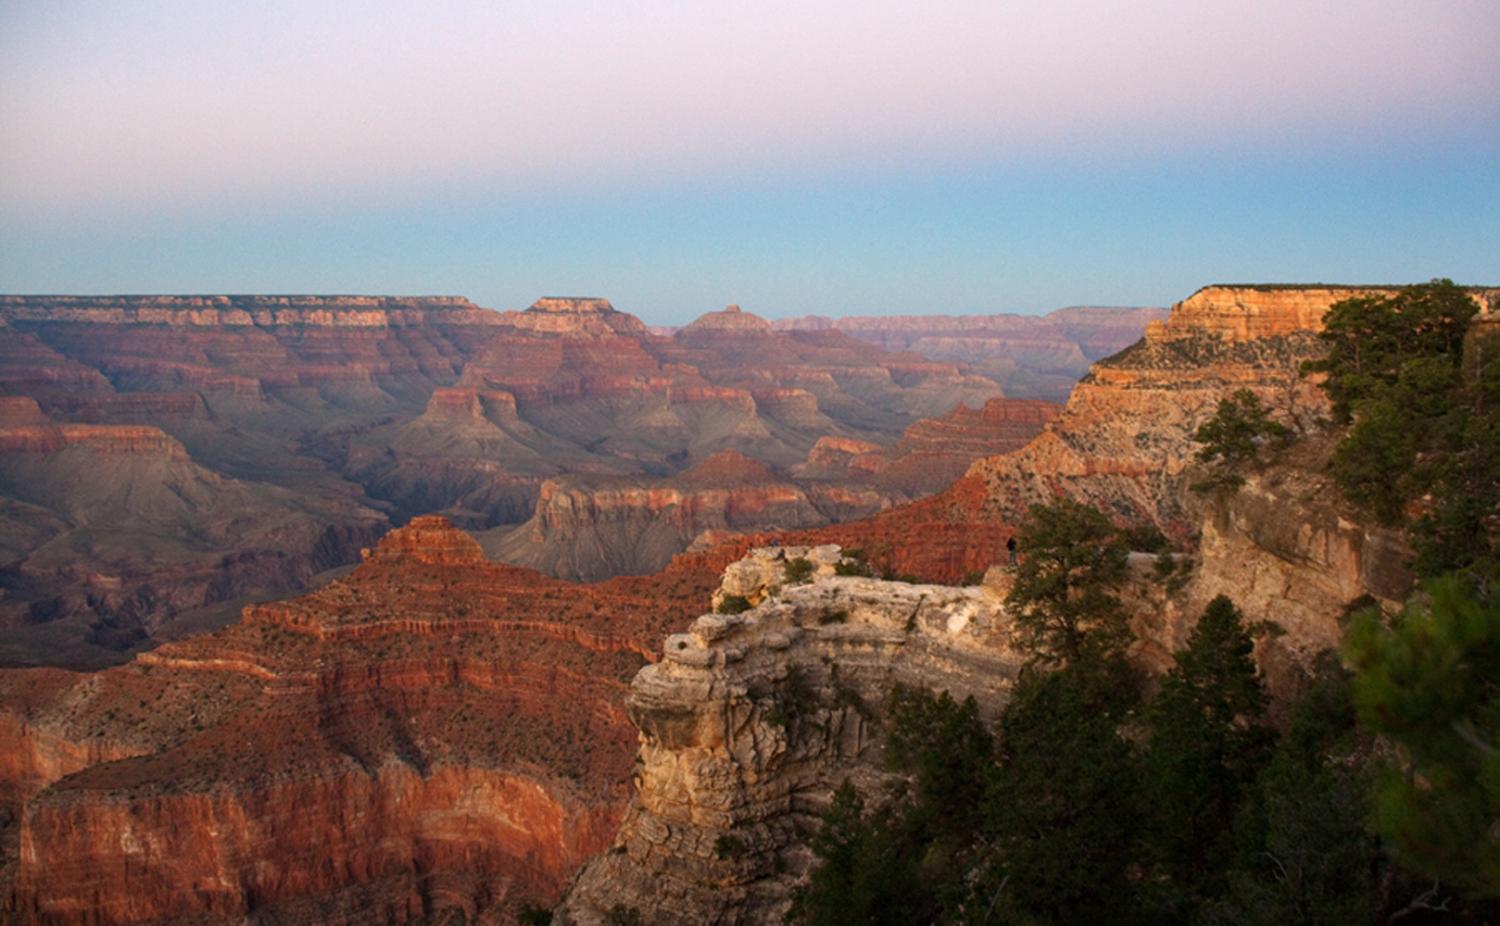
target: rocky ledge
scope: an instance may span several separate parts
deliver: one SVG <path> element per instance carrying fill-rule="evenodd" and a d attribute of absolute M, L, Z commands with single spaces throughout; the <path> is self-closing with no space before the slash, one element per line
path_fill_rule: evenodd
<path fill-rule="evenodd" d="M 636 911 L 644 922 L 703 923 L 781 923 L 794 886 L 813 862 L 804 839 L 844 778 L 875 789 L 885 781 L 883 706 L 897 683 L 974 696 L 987 715 L 999 710 L 1022 662 L 1013 641 L 1001 588 L 919 585 L 834 574 L 842 551 L 831 546 L 758 548 L 727 570 L 717 601 L 732 593 L 761 601 L 743 614 L 703 614 L 687 630 L 667 637 L 662 658 L 635 675 L 626 709 L 641 735 L 634 797 L 611 849 L 585 866 L 556 915 L 559 923 L 596 924 Z M 786 564 L 804 559 L 813 564 L 811 579 L 799 585 Z"/>

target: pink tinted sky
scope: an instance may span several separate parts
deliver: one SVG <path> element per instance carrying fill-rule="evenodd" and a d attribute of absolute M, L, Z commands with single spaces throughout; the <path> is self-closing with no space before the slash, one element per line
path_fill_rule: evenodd
<path fill-rule="evenodd" d="M 0 4 L 0 247 L 0 288 L 53 279 L 20 262 L 40 235 L 96 236 L 109 221 L 273 220 L 279 212 L 433 209 L 437 204 L 663 192 L 739 183 L 776 184 L 812 177 L 896 177 L 895 183 L 977 172 L 1172 163 L 1191 173 L 1232 163 L 1363 157 L 1385 149 L 1394 165 L 1436 149 L 1495 155 L 1500 135 L 1500 7 L 1494 0 L 1319 0 L 1220 3 L 1116 2 L 596 3 L 143 2 L 23 2 Z"/>

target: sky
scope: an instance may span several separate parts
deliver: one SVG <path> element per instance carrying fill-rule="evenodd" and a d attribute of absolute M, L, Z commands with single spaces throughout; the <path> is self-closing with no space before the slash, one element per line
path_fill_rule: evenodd
<path fill-rule="evenodd" d="M 651 322 L 679 323 L 733 301 L 762 315 L 1041 311 L 1072 304 L 1168 304 L 1211 282 L 1411 282 L 1440 277 L 1500 284 L 1500 0 L 1365 0 L 944 2 L 445 2 L 0 0 L 0 293 L 457 293 L 494 308 L 522 308 L 540 295 L 599 295 Z"/>

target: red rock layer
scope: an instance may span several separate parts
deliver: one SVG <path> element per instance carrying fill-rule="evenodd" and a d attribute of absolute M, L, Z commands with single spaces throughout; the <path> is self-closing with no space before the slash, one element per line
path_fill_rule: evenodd
<path fill-rule="evenodd" d="M 658 576 L 578 587 L 476 558 L 474 541 L 432 517 L 393 532 L 346 578 L 302 599 L 249 608 L 240 622 L 211 635 L 163 646 L 129 665 L 86 676 L 42 670 L 0 672 L 0 729 L 23 746 L 0 761 L 3 792 L 18 807 L 17 861 L 3 903 L 7 923 L 145 923 L 170 917 L 328 923 L 423 922 L 460 912 L 469 922 L 508 923 L 522 902 L 551 903 L 577 864 L 606 846 L 626 797 L 635 737 L 622 709 L 626 683 L 668 627 L 680 626 L 701 609 L 722 566 L 737 550 L 683 559 Z"/>
<path fill-rule="evenodd" d="M 11 427 L 0 429 L 0 453 L 53 454 L 74 447 L 85 447 L 105 455 L 161 454 L 186 463 L 187 455 L 183 446 L 156 427 L 141 426 L 53 425 Z"/>

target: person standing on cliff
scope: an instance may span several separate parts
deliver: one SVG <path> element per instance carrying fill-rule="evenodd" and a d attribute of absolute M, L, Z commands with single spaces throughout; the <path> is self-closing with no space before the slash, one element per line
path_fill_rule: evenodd
<path fill-rule="evenodd" d="M 1017 562 L 1017 542 L 1015 536 L 1013 535 L 1007 539 L 1006 545 L 1008 564 L 1014 566 Z"/>

